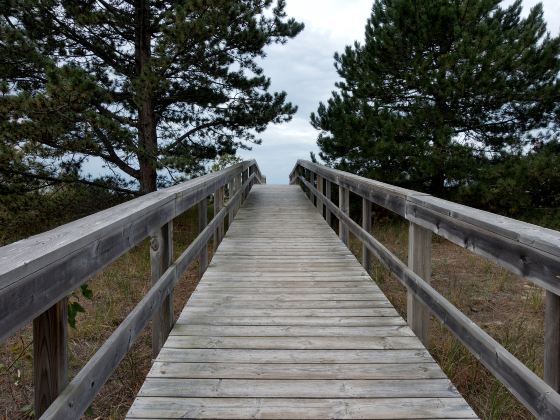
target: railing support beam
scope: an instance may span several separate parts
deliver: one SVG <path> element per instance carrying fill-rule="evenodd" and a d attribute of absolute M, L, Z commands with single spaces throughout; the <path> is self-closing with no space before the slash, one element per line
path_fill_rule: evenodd
<path fill-rule="evenodd" d="M 169 221 L 154 233 L 151 238 L 150 247 L 151 274 L 152 284 L 156 283 L 167 269 L 173 262 L 173 221 Z M 155 359 L 159 353 L 173 325 L 173 295 L 171 291 L 164 300 L 159 311 L 156 311 L 152 319 L 152 356 Z"/>
<path fill-rule="evenodd" d="M 408 267 L 425 281 L 429 284 L 431 276 L 431 260 L 432 238 L 432 232 L 414 223 L 410 223 L 409 227 L 408 250 Z M 425 346 L 428 346 L 429 334 L 430 313 L 427 308 L 417 299 L 413 293 L 409 290 L 407 294 L 407 321 L 410 327 L 413 331 L 420 339 Z"/>
<path fill-rule="evenodd" d="M 67 339 L 68 335 L 67 312 L 68 299 L 64 298 L 33 320 L 33 363 L 34 385 L 34 410 L 37 419 L 41 416 L 57 397 L 67 384 L 68 372 L 68 360 Z"/>
<path fill-rule="evenodd" d="M 545 330 L 544 353 L 544 379 L 547 384 L 553 388 L 556 392 L 560 392 L 560 296 L 550 291 L 546 291 L 545 304 Z"/>

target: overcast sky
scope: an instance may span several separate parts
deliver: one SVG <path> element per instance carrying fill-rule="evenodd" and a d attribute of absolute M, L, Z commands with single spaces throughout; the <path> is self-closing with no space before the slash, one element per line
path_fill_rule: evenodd
<path fill-rule="evenodd" d="M 306 24 L 303 32 L 285 45 L 271 46 L 263 63 L 266 74 L 272 79 L 272 89 L 286 91 L 290 101 L 300 108 L 290 123 L 270 126 L 262 136 L 264 144 L 254 147 L 252 151 L 243 151 L 239 153 L 245 158 L 255 158 L 269 183 L 284 184 L 288 182 L 288 175 L 298 158 L 309 159 L 310 150 L 317 152 L 316 140 L 317 132 L 309 125 L 309 114 L 316 110 L 319 102 L 328 99 L 338 77 L 333 67 L 333 56 L 335 51 L 341 52 L 345 46 L 351 44 L 356 40 L 362 41 L 364 36 L 364 28 L 371 11 L 373 0 L 287 0 L 287 14 Z M 560 0 L 543 0 L 545 18 L 550 32 L 556 36 L 560 28 Z M 525 14 L 538 0 L 523 0 Z M 505 5 L 514 1 L 505 1 Z"/>

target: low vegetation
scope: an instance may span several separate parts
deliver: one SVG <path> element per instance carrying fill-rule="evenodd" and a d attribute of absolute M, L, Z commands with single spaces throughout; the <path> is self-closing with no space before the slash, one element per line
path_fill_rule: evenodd
<path fill-rule="evenodd" d="M 150 288 L 149 246 L 146 240 L 123 256 L 89 281 L 88 285 L 94 294 L 90 301 L 77 293 L 85 312 L 77 315 L 76 328 L 69 328 L 69 369 L 72 377 L 87 362 Z M 33 418 L 32 332 L 30 324 L 0 346 L 0 420 Z M 151 365 L 151 341 L 150 328 L 147 328 L 139 337 L 107 384 L 103 388 L 86 414 L 86 418 L 97 419 L 119 419 L 123 418 L 140 387 Z M 176 256 L 183 251 L 197 234 L 197 208 L 188 211 L 174 222 L 174 247 Z M 175 287 L 174 300 L 176 318 L 198 282 L 198 265 L 194 263 Z"/>

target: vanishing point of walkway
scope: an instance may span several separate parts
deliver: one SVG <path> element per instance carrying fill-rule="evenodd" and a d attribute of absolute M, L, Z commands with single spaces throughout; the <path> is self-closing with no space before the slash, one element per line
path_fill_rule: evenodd
<path fill-rule="evenodd" d="M 283 418 L 372 418 L 377 419 L 476 418 L 474 413 L 370 277 L 297 186 L 255 185 L 231 226 L 207 270 L 176 323 L 128 414 L 128 418 Z"/>

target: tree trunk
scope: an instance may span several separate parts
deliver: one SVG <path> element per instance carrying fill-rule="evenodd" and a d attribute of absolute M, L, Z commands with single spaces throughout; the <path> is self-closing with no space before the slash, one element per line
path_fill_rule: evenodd
<path fill-rule="evenodd" d="M 431 177 L 430 194 L 440 198 L 444 198 L 446 193 L 445 188 L 445 173 L 441 170 L 439 170 Z"/>
<path fill-rule="evenodd" d="M 135 0 L 135 32 L 135 58 L 136 76 L 139 80 L 136 95 L 136 101 L 138 105 L 138 125 L 139 147 L 138 156 L 140 171 L 140 188 L 142 195 L 157 190 L 156 182 L 157 178 L 156 168 L 158 152 L 156 122 L 150 79 L 152 76 L 150 67 L 151 49 L 150 43 L 151 39 L 149 0 Z"/>

